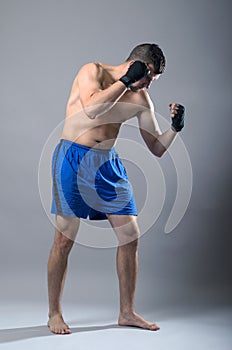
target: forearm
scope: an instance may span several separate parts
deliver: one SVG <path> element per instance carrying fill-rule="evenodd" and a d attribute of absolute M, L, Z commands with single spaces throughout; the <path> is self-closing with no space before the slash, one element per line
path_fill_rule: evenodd
<path fill-rule="evenodd" d="M 117 81 L 109 87 L 107 89 L 94 93 L 90 98 L 87 105 L 85 107 L 85 111 L 89 118 L 94 119 L 105 113 L 110 110 L 125 93 L 127 90 L 126 86 L 120 81 Z"/>
<path fill-rule="evenodd" d="M 161 157 L 170 146 L 176 138 L 177 132 L 175 131 L 170 127 L 169 129 L 157 137 L 155 141 L 154 141 L 152 153 L 157 156 L 160 157 Z"/>

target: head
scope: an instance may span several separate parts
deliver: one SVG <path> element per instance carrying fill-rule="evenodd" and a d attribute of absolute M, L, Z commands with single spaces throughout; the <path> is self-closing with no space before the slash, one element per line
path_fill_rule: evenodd
<path fill-rule="evenodd" d="M 162 73 L 164 72 L 166 63 L 165 57 L 162 51 L 157 44 L 153 44 L 145 43 L 137 46 L 132 50 L 129 56 L 126 60 L 127 62 L 132 61 L 139 60 L 145 63 L 148 67 L 150 71 L 150 72 L 146 77 L 142 79 L 138 82 L 133 84 L 132 88 L 133 90 L 133 87 L 137 90 L 141 88 L 149 88 L 153 80 L 157 80 Z"/>

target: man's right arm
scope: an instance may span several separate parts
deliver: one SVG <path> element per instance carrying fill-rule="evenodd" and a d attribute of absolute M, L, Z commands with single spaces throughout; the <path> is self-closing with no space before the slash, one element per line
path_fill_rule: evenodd
<path fill-rule="evenodd" d="M 110 110 L 125 93 L 127 90 L 127 88 L 123 82 L 117 81 L 107 88 L 103 90 L 100 83 L 102 76 L 102 68 L 94 63 L 90 63 L 83 66 L 78 73 L 77 78 L 79 88 L 80 98 L 81 103 L 85 112 L 89 118 L 93 119 L 101 115 Z"/>

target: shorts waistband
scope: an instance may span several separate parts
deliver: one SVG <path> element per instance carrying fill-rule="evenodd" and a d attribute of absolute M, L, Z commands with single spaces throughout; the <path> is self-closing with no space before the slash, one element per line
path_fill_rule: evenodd
<path fill-rule="evenodd" d="M 61 137 L 60 142 L 68 146 L 71 146 L 79 149 L 83 149 L 87 151 L 96 152 L 103 154 L 111 154 L 109 153 L 117 154 L 117 153 L 114 147 L 113 147 L 109 149 L 97 149 L 93 147 L 91 147 L 74 142 L 66 139 L 62 139 Z"/>

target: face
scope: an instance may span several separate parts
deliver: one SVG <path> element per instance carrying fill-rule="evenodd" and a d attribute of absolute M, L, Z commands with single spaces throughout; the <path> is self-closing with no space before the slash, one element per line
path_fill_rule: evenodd
<path fill-rule="evenodd" d="M 149 70 L 150 71 L 148 75 L 147 75 L 143 78 L 137 82 L 132 84 L 130 87 L 130 90 L 134 92 L 138 91 L 145 88 L 148 89 L 151 85 L 151 83 L 155 80 L 157 80 L 160 76 L 160 74 L 156 74 L 154 73 L 154 69 L 152 65 L 153 64 L 147 64 L 147 66 Z"/>

